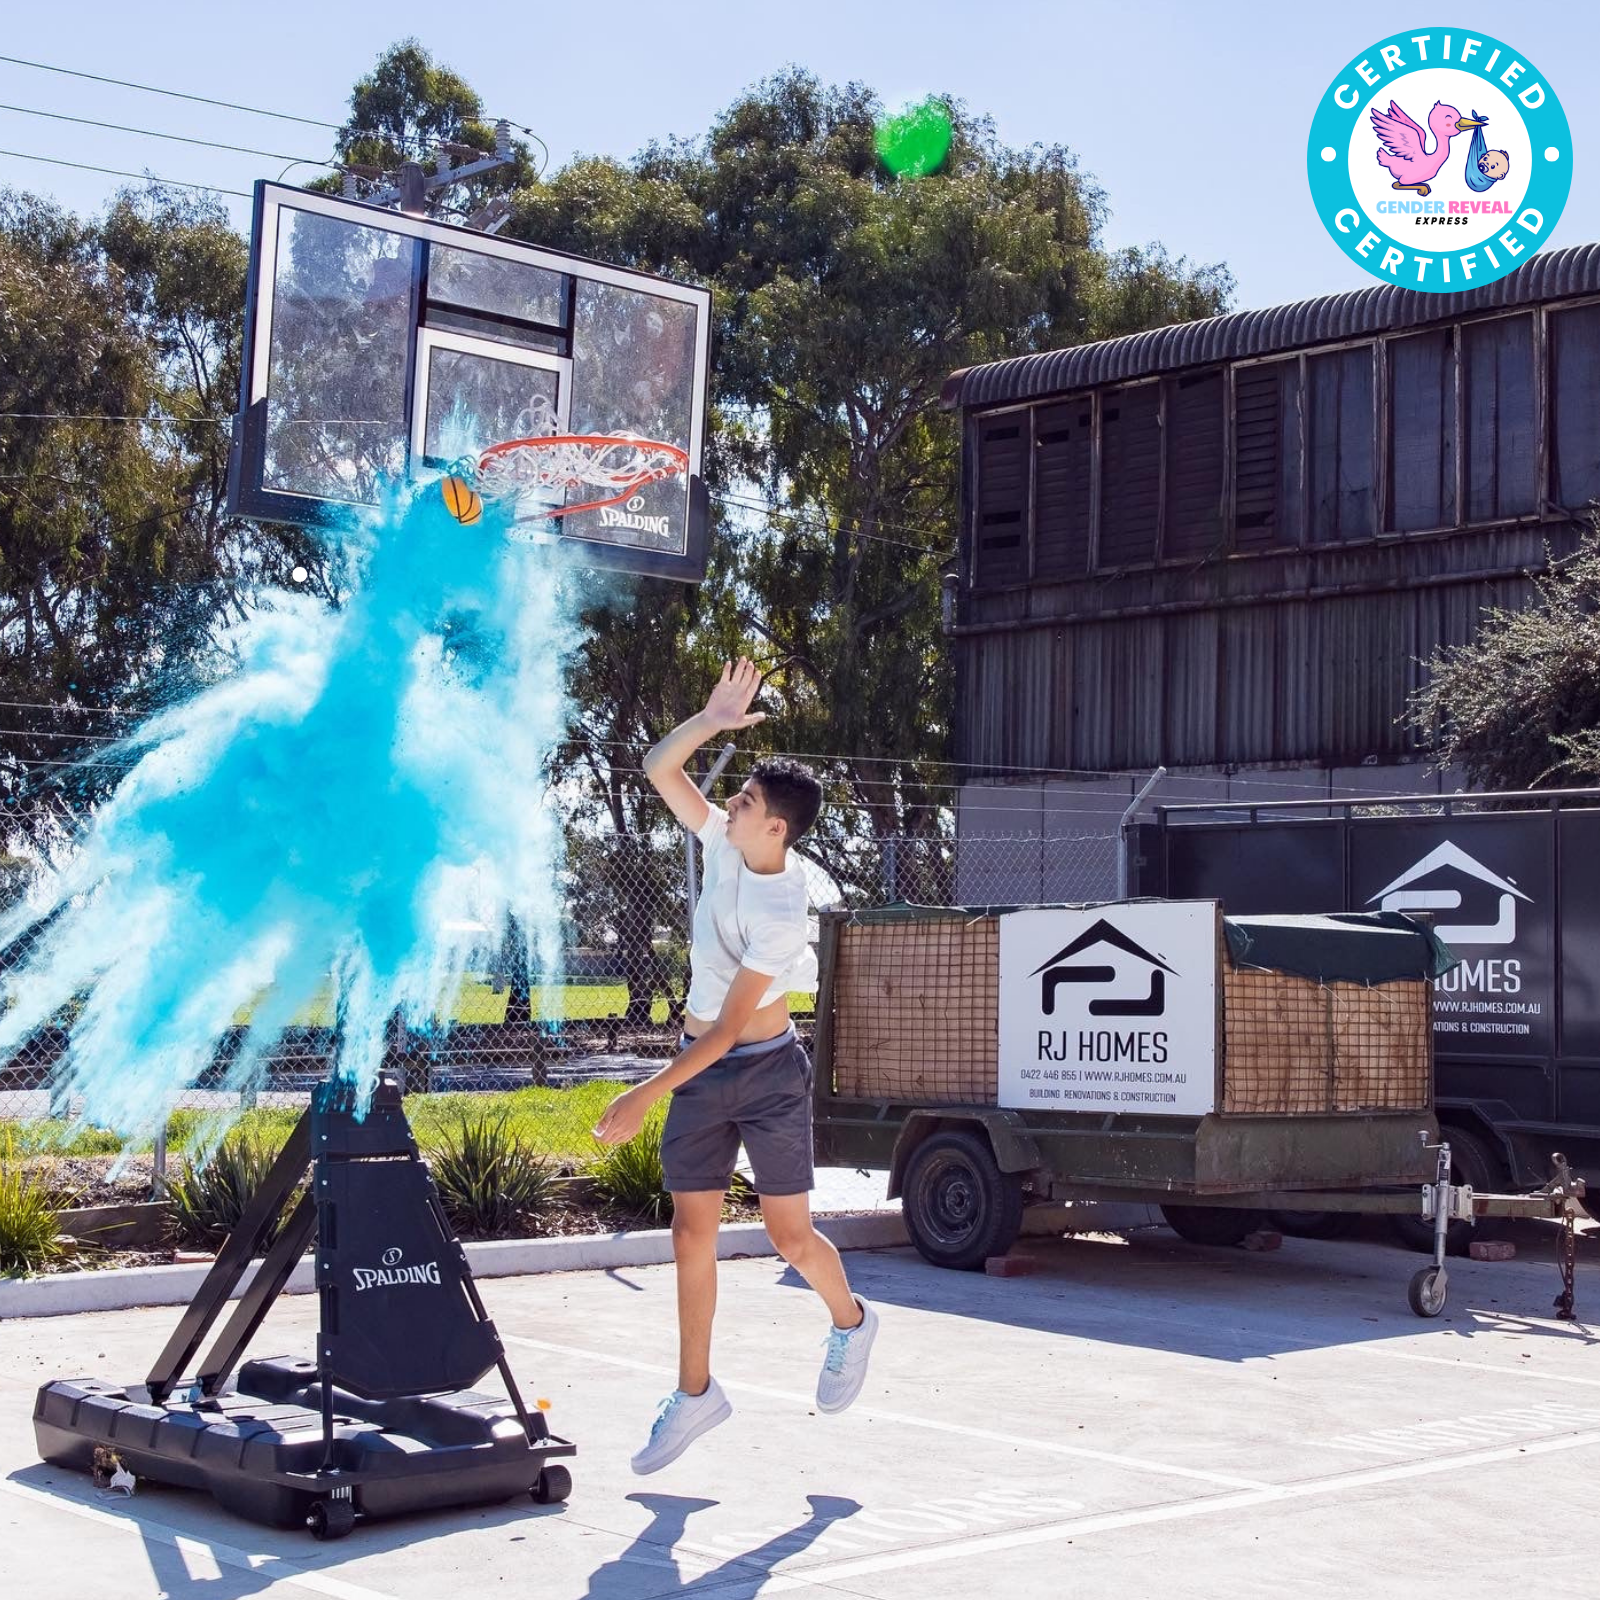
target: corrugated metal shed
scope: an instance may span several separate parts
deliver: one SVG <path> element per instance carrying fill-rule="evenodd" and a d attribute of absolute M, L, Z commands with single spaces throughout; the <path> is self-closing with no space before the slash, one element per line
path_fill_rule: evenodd
<path fill-rule="evenodd" d="M 1165 327 L 1120 338 L 1010 359 L 957 371 L 946 380 L 941 399 L 946 409 L 997 405 L 1226 360 L 1258 356 L 1460 318 L 1475 313 L 1600 293 L 1600 242 L 1538 253 L 1525 265 L 1493 283 L 1458 294 L 1430 294 L 1395 286 L 1383 286 Z"/>

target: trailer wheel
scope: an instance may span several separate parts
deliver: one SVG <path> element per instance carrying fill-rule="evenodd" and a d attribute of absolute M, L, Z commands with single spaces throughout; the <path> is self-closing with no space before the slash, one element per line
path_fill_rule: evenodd
<path fill-rule="evenodd" d="M 355 1511 L 351 1501 L 340 1499 L 319 1499 L 310 1506 L 306 1518 L 306 1524 L 315 1539 L 322 1541 L 342 1539 L 351 1532 L 355 1524 Z"/>
<path fill-rule="evenodd" d="M 1418 1271 L 1409 1282 L 1407 1294 L 1410 1308 L 1418 1317 L 1431 1318 L 1439 1316 L 1445 1307 L 1447 1296 L 1447 1278 L 1443 1269 L 1430 1266 Z"/>
<path fill-rule="evenodd" d="M 1240 1244 L 1247 1236 L 1261 1227 L 1264 1217 L 1263 1211 L 1218 1207 L 1163 1205 L 1159 1208 L 1168 1225 L 1181 1237 L 1190 1243 L 1213 1246 L 1228 1246 Z"/>
<path fill-rule="evenodd" d="M 570 1471 L 560 1464 L 553 1463 L 544 1467 L 531 1490 L 532 1497 L 538 1504 L 547 1504 L 565 1501 L 570 1495 L 573 1486 Z"/>
<path fill-rule="evenodd" d="M 903 1186 L 903 1216 L 913 1244 L 929 1263 L 955 1270 L 980 1269 L 988 1258 L 1006 1254 L 1020 1233 L 1023 1207 L 1021 1174 L 1001 1173 L 987 1138 L 965 1129 L 936 1132 L 917 1147 L 908 1164 Z"/>
<path fill-rule="evenodd" d="M 1451 1145 L 1453 1184 L 1466 1184 L 1480 1192 L 1494 1192 L 1506 1182 L 1503 1165 L 1481 1138 L 1463 1128 L 1448 1124 L 1441 1129 L 1441 1137 Z M 1420 1252 L 1431 1254 L 1434 1248 L 1434 1224 L 1418 1215 L 1391 1215 L 1389 1219 L 1393 1231 L 1405 1245 Z M 1475 1235 L 1473 1224 L 1461 1219 L 1453 1219 L 1448 1225 L 1446 1239 L 1448 1252 L 1462 1255 Z"/>
<path fill-rule="evenodd" d="M 1288 1211 L 1274 1210 L 1267 1213 L 1268 1222 L 1280 1231 L 1291 1236 L 1319 1240 L 1331 1240 L 1347 1237 L 1354 1229 L 1356 1218 L 1352 1213 L 1320 1211 Z"/>

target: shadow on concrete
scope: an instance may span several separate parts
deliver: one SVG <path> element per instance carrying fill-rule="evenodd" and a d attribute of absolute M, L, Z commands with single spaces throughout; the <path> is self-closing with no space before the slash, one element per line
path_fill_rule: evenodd
<path fill-rule="evenodd" d="M 1007 1278 L 937 1268 L 909 1249 L 850 1252 L 844 1259 L 854 1287 L 870 1299 L 889 1305 L 1089 1340 L 1232 1362 L 1279 1353 L 1402 1338 L 1444 1330 L 1485 1345 L 1504 1332 L 1600 1344 L 1600 1264 L 1593 1249 L 1581 1245 L 1577 1255 L 1577 1322 L 1554 1321 L 1552 1302 L 1561 1285 L 1550 1234 L 1535 1226 L 1518 1232 L 1519 1259 L 1505 1264 L 1450 1259 L 1447 1309 L 1439 1319 L 1418 1319 L 1407 1306 L 1407 1283 L 1428 1258 L 1392 1245 L 1387 1236 L 1332 1241 L 1285 1238 L 1280 1249 L 1262 1252 L 1188 1244 L 1163 1226 L 1136 1230 L 1127 1235 L 1025 1236 L 1012 1251 L 1033 1267 L 1027 1275 Z M 779 1282 L 810 1293 L 800 1276 L 786 1268 Z"/>
<path fill-rule="evenodd" d="M 756 1595 L 771 1576 L 777 1563 L 805 1551 L 832 1527 L 863 1509 L 854 1499 L 808 1494 L 811 1516 L 753 1548 L 708 1567 L 697 1553 L 682 1559 L 674 1548 L 688 1533 L 689 1519 L 697 1512 L 715 1508 L 719 1501 L 655 1493 L 634 1493 L 626 1498 L 650 1511 L 652 1519 L 627 1548 L 592 1573 L 583 1600 L 640 1600 L 641 1594 L 664 1600 L 715 1593 L 727 1600 Z M 658 1575 L 655 1582 L 646 1573 Z"/>
<path fill-rule="evenodd" d="M 163 1595 L 219 1600 L 244 1600 L 282 1584 L 294 1585 L 297 1572 L 332 1572 L 349 1560 L 399 1551 L 473 1527 L 522 1527 L 564 1514 L 564 1506 L 533 1507 L 525 1499 L 482 1507 L 459 1507 L 359 1525 L 349 1541 L 318 1545 L 308 1535 L 231 1519 L 204 1493 L 162 1485 L 143 1500 L 98 1492 L 87 1478 L 43 1463 L 8 1474 L 8 1479 L 61 1501 L 64 1509 L 82 1505 L 123 1521 L 140 1535 L 151 1574 Z M 810 1515 L 755 1547 L 719 1558 L 708 1550 L 676 1550 L 681 1541 L 694 1545 L 688 1524 L 695 1513 L 718 1508 L 718 1500 L 654 1493 L 636 1493 L 625 1497 L 650 1512 L 651 1521 L 616 1555 L 591 1573 L 582 1600 L 665 1600 L 715 1593 L 724 1600 L 740 1600 L 757 1595 L 779 1562 L 803 1553 L 834 1526 L 864 1509 L 854 1498 L 809 1494 Z M 239 1553 L 246 1548 L 267 1558 L 248 1566 Z M 215 1570 L 194 1572 L 195 1564 Z"/>

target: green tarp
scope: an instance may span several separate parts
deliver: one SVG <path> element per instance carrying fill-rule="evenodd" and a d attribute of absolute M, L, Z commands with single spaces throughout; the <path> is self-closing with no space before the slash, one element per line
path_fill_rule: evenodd
<path fill-rule="evenodd" d="M 1224 929 L 1230 957 L 1236 967 L 1266 968 L 1321 982 L 1381 983 L 1436 978 L 1458 964 L 1458 958 L 1429 928 L 1395 912 L 1345 914 L 1224 917 Z"/>

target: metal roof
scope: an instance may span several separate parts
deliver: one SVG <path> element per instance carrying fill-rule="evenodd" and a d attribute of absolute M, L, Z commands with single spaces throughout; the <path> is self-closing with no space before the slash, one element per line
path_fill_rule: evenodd
<path fill-rule="evenodd" d="M 1527 263 L 1493 283 L 1446 296 L 1386 285 L 1259 310 L 1237 312 L 1087 344 L 989 363 L 953 372 L 942 387 L 941 404 L 948 409 L 997 405 L 1234 359 L 1246 358 L 1459 318 L 1472 313 L 1600 293 L 1600 242 L 1538 253 Z"/>

